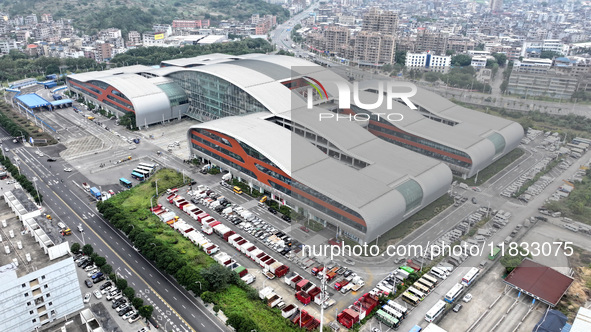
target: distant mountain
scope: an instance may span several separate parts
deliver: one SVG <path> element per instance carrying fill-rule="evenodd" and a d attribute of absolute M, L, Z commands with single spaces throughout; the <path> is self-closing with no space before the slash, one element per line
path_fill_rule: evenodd
<path fill-rule="evenodd" d="M 211 19 L 213 24 L 220 20 L 229 19 L 246 20 L 253 14 L 264 15 L 268 14 L 277 15 L 279 23 L 289 17 L 289 12 L 280 6 L 269 4 L 260 0 L 120 0 L 0 0 L 0 11 L 8 12 L 11 16 L 18 15 L 26 16 L 32 13 L 37 14 L 39 20 L 42 13 L 51 13 L 54 19 L 71 19 L 74 26 L 83 31 L 91 34 L 101 29 L 112 27 L 120 28 L 125 34 L 129 31 L 134 30 L 141 32 L 151 30 L 153 24 L 171 24 L 173 19 Z"/>

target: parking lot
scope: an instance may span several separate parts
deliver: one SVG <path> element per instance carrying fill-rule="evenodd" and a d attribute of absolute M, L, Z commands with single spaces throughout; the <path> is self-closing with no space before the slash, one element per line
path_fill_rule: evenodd
<path fill-rule="evenodd" d="M 92 270 L 87 266 L 86 268 L 82 267 L 77 267 L 78 278 L 84 299 L 85 306 L 88 306 L 93 312 L 105 331 L 124 332 L 136 332 L 142 328 L 147 326 L 141 317 L 133 315 L 134 309 L 126 315 L 120 316 L 118 311 L 113 306 L 113 296 L 106 290 L 112 287 L 105 287 L 109 282 L 112 286 L 115 282 L 106 279 L 96 283 L 92 282 L 93 279 L 88 274 L 92 272 L 96 273 L 96 271 Z M 132 323 L 129 321 L 131 316 L 133 316 Z M 122 295 L 121 299 L 125 298 Z M 126 319 L 121 318 L 126 316 Z M 122 300 L 120 300 L 122 305 Z"/>

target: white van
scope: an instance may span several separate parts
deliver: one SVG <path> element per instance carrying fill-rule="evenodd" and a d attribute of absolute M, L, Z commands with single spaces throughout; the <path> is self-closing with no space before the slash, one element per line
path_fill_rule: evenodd
<path fill-rule="evenodd" d="M 447 277 L 446 272 L 436 267 L 432 267 L 434 268 L 431 268 L 430 273 L 435 276 L 443 280 L 445 280 Z"/>

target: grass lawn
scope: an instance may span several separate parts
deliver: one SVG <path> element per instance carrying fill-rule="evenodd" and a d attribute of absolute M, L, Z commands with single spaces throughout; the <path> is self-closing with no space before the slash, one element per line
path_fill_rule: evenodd
<path fill-rule="evenodd" d="M 378 244 L 380 248 L 380 251 L 384 250 L 388 245 L 392 245 L 408 235 L 434 217 L 451 205 L 453 204 L 453 198 L 446 194 L 419 211 L 403 222 L 382 235 L 379 239 Z M 373 241 L 367 245 L 374 245 L 376 241 Z"/>
<path fill-rule="evenodd" d="M 247 297 L 246 291 L 234 285 L 233 285 L 220 292 L 215 294 L 216 303 L 222 307 L 225 315 L 227 316 L 233 313 L 239 313 L 243 316 L 251 318 L 259 326 L 261 331 L 287 332 L 300 330 L 287 319 L 277 319 L 277 315 L 280 315 L 280 310 L 275 308 L 271 309 L 259 299 L 253 300 Z M 288 300 L 288 303 L 296 303 L 295 298 Z M 269 312 L 274 312 L 276 315 L 270 315 Z"/>
<path fill-rule="evenodd" d="M 510 164 L 521 157 L 525 153 L 521 148 L 516 148 L 501 158 L 497 160 L 487 167 L 478 173 L 477 181 L 475 182 L 476 176 L 466 179 L 457 178 L 458 182 L 463 182 L 470 186 L 477 186 L 482 184 L 504 169 Z"/>
<path fill-rule="evenodd" d="M 133 221 L 134 229 L 138 227 L 152 234 L 155 238 L 184 256 L 194 269 L 198 271 L 212 264 L 216 264 L 214 260 L 191 242 L 169 226 L 161 221 L 149 211 L 150 200 L 155 194 L 155 181 L 158 180 L 159 195 L 165 193 L 166 189 L 179 187 L 183 185 L 182 174 L 170 169 L 162 169 L 155 173 L 145 182 L 131 189 L 113 196 L 109 201 L 123 208 L 123 212 L 133 214 Z M 230 285 L 224 289 L 216 291 L 214 297 L 226 316 L 236 312 L 244 317 L 250 317 L 260 327 L 260 331 L 297 331 L 298 329 L 290 322 L 282 317 L 278 309 L 272 309 L 260 300 L 251 300 L 245 290 L 235 285 Z M 182 218 L 188 218 L 179 213 L 180 210 L 172 210 Z M 214 237 L 212 241 L 220 243 L 222 239 Z M 152 203 L 156 205 L 156 198 Z"/>

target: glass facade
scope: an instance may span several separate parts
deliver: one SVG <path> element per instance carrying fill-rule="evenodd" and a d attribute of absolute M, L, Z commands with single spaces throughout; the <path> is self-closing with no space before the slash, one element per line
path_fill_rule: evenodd
<path fill-rule="evenodd" d="M 169 75 L 185 92 L 188 97 L 189 107 L 187 115 L 201 121 L 206 121 L 236 115 L 241 115 L 258 112 L 268 112 L 268 110 L 257 100 L 244 90 L 229 82 L 223 79 L 213 75 L 205 73 L 193 71 L 180 71 Z"/>
<path fill-rule="evenodd" d="M 407 213 L 411 211 L 417 207 L 420 206 L 423 198 L 423 191 L 420 185 L 414 180 L 409 179 L 394 189 L 401 193 L 405 200 L 406 204 L 406 208 L 405 213 Z"/>
<path fill-rule="evenodd" d="M 495 148 L 495 156 L 499 155 L 500 154 L 504 151 L 505 147 L 505 140 L 503 136 L 498 133 L 494 133 L 486 137 L 494 144 Z"/>
<path fill-rule="evenodd" d="M 182 88 L 177 84 L 173 82 L 169 83 L 158 85 L 159 88 L 164 91 L 168 98 L 170 102 L 171 107 L 172 107 L 188 103 L 188 98 L 186 94 Z"/>

